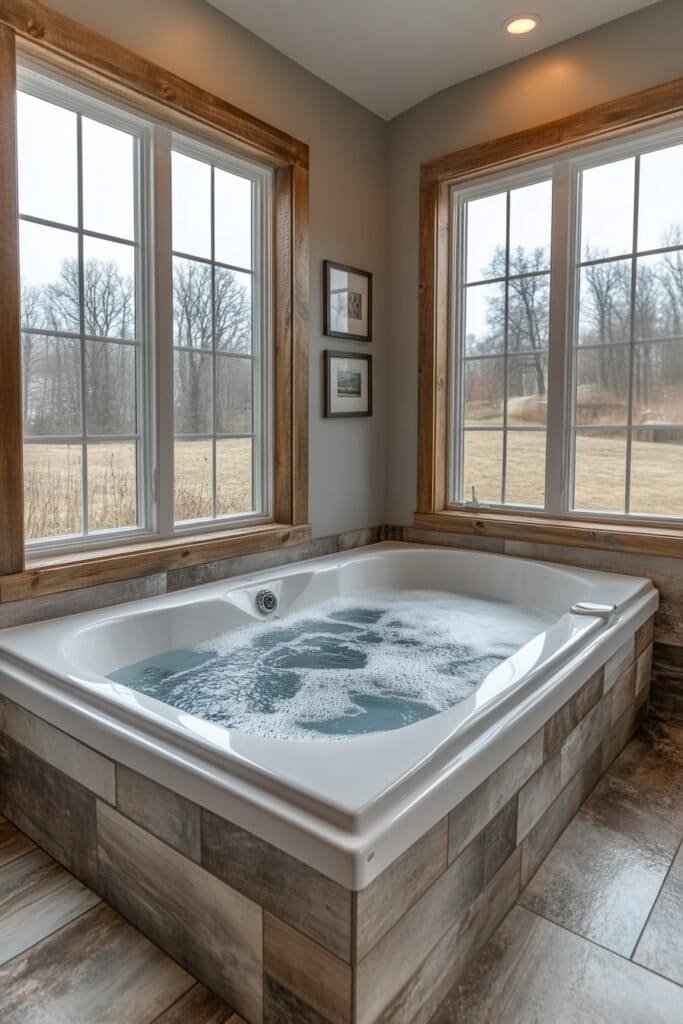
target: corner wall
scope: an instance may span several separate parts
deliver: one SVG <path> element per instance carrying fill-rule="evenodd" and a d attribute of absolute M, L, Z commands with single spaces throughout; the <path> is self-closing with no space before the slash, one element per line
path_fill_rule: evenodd
<path fill-rule="evenodd" d="M 386 123 L 299 66 L 201 0 L 46 0 L 46 4 L 309 144 L 311 166 L 310 189 L 311 254 L 310 487 L 309 515 L 316 538 L 384 522 L 385 469 L 386 215 L 387 146 L 388 128 Z M 321 280 L 324 257 L 361 267 L 374 273 L 374 343 L 349 345 L 322 336 Z M 327 348 L 371 352 L 374 358 L 374 416 L 366 419 L 327 420 L 322 417 L 322 351 Z"/>

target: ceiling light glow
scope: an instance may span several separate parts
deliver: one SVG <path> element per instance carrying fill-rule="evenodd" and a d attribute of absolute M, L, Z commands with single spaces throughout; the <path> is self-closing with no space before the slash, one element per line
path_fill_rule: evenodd
<path fill-rule="evenodd" d="M 512 35 L 522 35 L 531 32 L 541 24 L 541 20 L 540 16 L 536 14 L 525 13 L 523 14 L 518 14 L 506 20 L 504 26 L 507 32 Z"/>

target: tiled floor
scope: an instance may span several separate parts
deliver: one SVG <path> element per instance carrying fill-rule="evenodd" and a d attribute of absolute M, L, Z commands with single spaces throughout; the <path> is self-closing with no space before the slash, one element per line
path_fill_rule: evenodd
<path fill-rule="evenodd" d="M 628 745 L 567 828 L 510 913 L 460 984 L 454 988 L 431 1024 L 653 1024 L 683 1022 L 683 723 L 650 724 Z"/>
<path fill-rule="evenodd" d="M 630 743 L 573 820 L 479 958 L 433 1018 L 433 1024 L 666 1024 L 683 1018 L 683 723 L 650 727 Z M 242 1024 L 240 1018 L 12 826 L 0 818 L 0 1021 L 10 1024 Z"/>

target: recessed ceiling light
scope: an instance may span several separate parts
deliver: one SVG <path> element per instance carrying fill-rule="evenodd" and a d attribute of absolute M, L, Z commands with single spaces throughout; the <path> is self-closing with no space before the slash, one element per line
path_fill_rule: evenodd
<path fill-rule="evenodd" d="M 518 14 L 506 20 L 504 27 L 509 34 L 516 35 L 521 35 L 531 32 L 541 24 L 541 19 L 539 15 L 528 13 Z"/>

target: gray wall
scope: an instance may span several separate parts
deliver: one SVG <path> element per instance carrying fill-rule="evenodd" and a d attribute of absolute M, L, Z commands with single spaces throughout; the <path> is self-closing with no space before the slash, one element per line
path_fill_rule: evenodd
<path fill-rule="evenodd" d="M 311 369 L 310 516 L 315 536 L 381 523 L 384 515 L 385 475 L 386 210 L 387 124 L 316 78 L 200 0 L 47 0 L 49 5 L 251 113 L 309 143 L 311 151 Z M 339 348 L 339 341 L 322 339 L 321 261 L 328 257 L 375 272 L 375 343 L 341 347 L 373 352 L 375 415 L 370 419 L 324 420 L 321 413 L 322 391 L 321 351 L 326 347 Z"/>
<path fill-rule="evenodd" d="M 683 0 L 666 1 L 545 51 L 453 87 L 429 99 L 394 120 L 390 126 L 389 245 L 389 354 L 387 377 L 388 411 L 387 429 L 388 449 L 386 518 L 388 523 L 409 524 L 415 508 L 417 454 L 417 320 L 419 164 L 457 149 L 539 124 L 683 75 Z"/>

